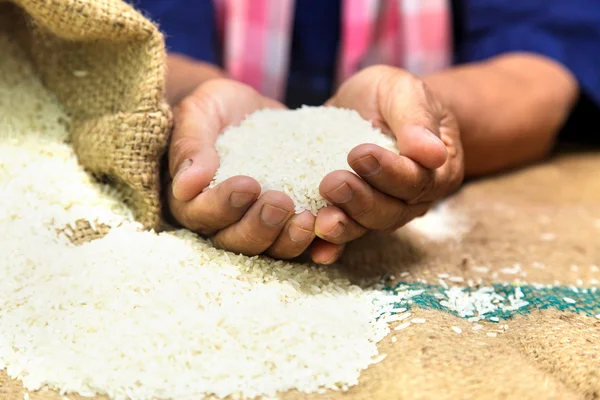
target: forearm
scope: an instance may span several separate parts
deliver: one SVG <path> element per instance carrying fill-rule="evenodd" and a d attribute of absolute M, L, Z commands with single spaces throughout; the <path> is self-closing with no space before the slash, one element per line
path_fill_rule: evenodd
<path fill-rule="evenodd" d="M 456 116 L 460 125 L 463 146 L 465 151 L 465 173 L 468 178 L 509 169 L 540 160 L 549 153 L 554 143 L 556 135 L 564 123 L 578 96 L 578 86 L 573 76 L 560 65 L 545 58 L 526 54 L 513 54 L 499 57 L 485 62 L 458 67 L 425 77 L 425 81 L 446 106 L 450 108 Z"/>
<path fill-rule="evenodd" d="M 167 100 L 171 105 L 176 104 L 203 82 L 212 79 L 226 77 L 226 73 L 218 67 L 208 63 L 194 60 L 186 56 L 174 53 L 169 53 L 167 60 L 166 92 Z"/>

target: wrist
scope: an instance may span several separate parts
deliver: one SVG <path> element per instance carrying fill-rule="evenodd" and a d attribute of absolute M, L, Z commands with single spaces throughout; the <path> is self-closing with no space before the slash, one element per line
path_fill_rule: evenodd
<path fill-rule="evenodd" d="M 424 79 L 434 93 L 455 115 L 460 126 L 465 157 L 466 175 L 475 176 L 497 172 L 535 162 L 547 156 L 554 144 L 556 135 L 564 123 L 578 95 L 577 82 L 568 70 L 554 61 L 538 55 L 516 53 L 499 56 L 488 61 L 461 66 L 428 76 Z"/>
<path fill-rule="evenodd" d="M 185 97 L 191 93 L 197 87 L 207 81 L 214 79 L 227 78 L 226 72 L 214 65 L 193 59 L 184 55 L 173 53 L 169 53 L 167 60 L 166 93 L 167 100 L 169 104 L 174 105 L 178 103 Z"/>

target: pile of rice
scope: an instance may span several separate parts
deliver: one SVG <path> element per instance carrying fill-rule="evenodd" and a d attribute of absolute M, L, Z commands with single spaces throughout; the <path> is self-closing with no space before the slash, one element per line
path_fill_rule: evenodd
<path fill-rule="evenodd" d="M 198 398 L 209 394 L 250 398 L 295 389 L 301 392 L 344 389 L 357 383 L 360 372 L 380 359 L 376 344 L 390 331 L 384 318 L 377 318 L 390 310 L 398 297 L 353 285 L 336 270 L 237 255 L 211 248 L 207 242 L 188 231 L 160 234 L 142 231 L 129 210 L 110 187 L 97 184 L 80 168 L 67 137 L 68 117 L 36 79 L 24 56 L 5 36 L 0 38 L 0 235 L 0 367 L 30 390 L 46 387 L 89 396 L 103 393 L 114 399 Z M 306 182 L 297 193 L 306 193 L 320 178 L 312 173 L 341 167 L 341 160 L 319 158 L 319 149 L 303 160 L 293 148 L 298 139 L 292 139 L 280 149 L 291 167 L 276 159 L 261 165 L 265 171 L 278 170 L 287 179 L 269 184 L 285 186 L 284 182 Z M 106 237 L 76 247 L 57 231 L 81 218 L 113 228 Z M 296 114 L 299 135 L 316 126 L 307 122 L 315 115 L 324 132 L 306 141 L 314 147 L 337 115 L 346 111 L 303 109 Z M 353 147 L 367 128 L 351 113 L 342 130 L 350 139 L 337 138 L 322 145 Z M 252 121 L 262 127 L 275 122 L 275 115 L 264 112 L 242 124 L 245 130 Z M 233 172 L 226 166 L 240 154 L 233 152 L 226 156 L 218 180 Z M 299 204 L 314 210 L 322 204 L 318 201 L 308 204 L 310 193 Z M 268 134 L 259 141 L 255 135 L 246 142 L 268 144 Z M 302 169 L 308 176 L 298 174 L 299 165 L 313 165 L 315 170 Z M 262 169 L 254 168 L 250 172 L 258 174 Z M 219 143 L 223 152 L 226 140 Z M 250 162 L 246 157 L 240 165 Z"/>
<path fill-rule="evenodd" d="M 218 139 L 216 145 L 220 160 L 220 166 L 212 182 L 211 187 L 233 176 L 246 175 L 254 178 L 261 184 L 263 191 L 276 190 L 284 192 L 294 201 L 296 212 L 309 211 L 315 215 L 319 209 L 329 204 L 319 193 L 319 184 L 328 173 L 338 170 L 351 170 L 347 161 L 347 155 L 356 146 L 366 143 L 373 143 L 392 151 L 398 153 L 395 140 L 374 127 L 353 110 L 330 107 L 310 107 L 306 106 L 296 110 L 282 110 L 266 109 L 251 114 L 238 126 L 228 128 Z"/>

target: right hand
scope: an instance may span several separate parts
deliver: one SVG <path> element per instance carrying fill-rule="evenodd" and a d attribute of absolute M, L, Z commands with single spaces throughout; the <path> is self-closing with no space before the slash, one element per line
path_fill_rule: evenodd
<path fill-rule="evenodd" d="M 314 239 L 314 228 L 315 218 L 308 212 L 295 214 L 293 201 L 282 192 L 269 191 L 260 196 L 261 186 L 255 179 L 245 176 L 232 177 L 208 190 L 203 191 L 211 182 L 219 166 L 219 159 L 215 144 L 217 137 L 226 127 L 240 123 L 249 113 L 265 108 L 285 108 L 282 104 L 261 95 L 249 86 L 227 79 L 214 79 L 204 83 L 180 102 L 173 110 L 175 125 L 169 148 L 168 158 L 171 183 L 166 187 L 169 210 L 178 223 L 191 230 L 209 237 L 215 246 L 237 253 L 252 255 L 264 253 L 275 258 L 286 259 L 293 258 L 303 253 Z"/>

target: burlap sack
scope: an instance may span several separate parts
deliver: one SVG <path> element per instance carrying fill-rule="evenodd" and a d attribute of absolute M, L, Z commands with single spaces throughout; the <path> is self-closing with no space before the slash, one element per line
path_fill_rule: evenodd
<path fill-rule="evenodd" d="M 138 220 L 147 228 L 155 228 L 159 225 L 161 206 L 159 187 L 160 161 L 166 149 L 171 122 L 170 112 L 164 100 L 165 51 L 163 37 L 157 28 L 129 5 L 119 0 L 88 1 L 84 0 L 0 0 L 0 29 L 7 29 L 27 52 L 45 85 L 55 93 L 72 117 L 71 135 L 74 148 L 82 165 L 99 179 L 110 182 L 121 190 L 126 200 L 132 207 Z"/>

